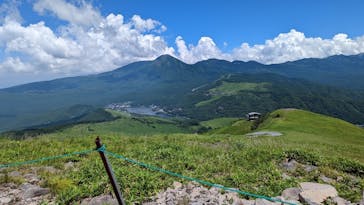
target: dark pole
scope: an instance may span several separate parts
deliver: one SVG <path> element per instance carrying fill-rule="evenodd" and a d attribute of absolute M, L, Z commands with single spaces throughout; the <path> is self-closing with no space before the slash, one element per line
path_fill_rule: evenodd
<path fill-rule="evenodd" d="M 106 156 L 102 150 L 100 150 L 98 151 L 102 160 L 106 171 L 110 180 L 110 182 L 112 186 L 119 205 L 124 205 L 126 204 L 123 199 L 121 192 L 115 178 L 111 167 Z M 100 137 L 97 137 L 95 141 L 97 148 L 98 149 L 102 147 L 102 145 Z"/>

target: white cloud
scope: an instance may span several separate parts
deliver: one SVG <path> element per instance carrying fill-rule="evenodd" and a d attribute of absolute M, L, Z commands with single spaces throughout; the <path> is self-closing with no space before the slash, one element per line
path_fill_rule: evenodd
<path fill-rule="evenodd" d="M 254 60 L 265 64 L 280 63 L 306 58 L 322 58 L 334 55 L 344 54 L 345 55 L 352 55 L 364 52 L 364 37 L 360 37 L 353 39 L 348 38 L 347 34 L 337 34 L 331 39 L 323 39 L 319 37 L 314 38 L 305 36 L 304 33 L 292 30 L 289 32 L 280 34 L 272 40 L 267 40 L 265 44 L 249 46 L 247 43 L 243 43 L 239 48 L 234 49 L 231 55 L 233 59 L 249 61 L 250 60 Z"/>
<path fill-rule="evenodd" d="M 146 32 L 155 30 L 158 26 L 161 26 L 158 32 L 162 32 L 166 31 L 166 27 L 159 22 L 155 20 L 151 19 L 150 18 L 145 20 L 143 19 L 138 15 L 134 15 L 131 20 L 131 22 L 135 29 L 140 32 Z"/>
<path fill-rule="evenodd" d="M 191 45 L 187 46 L 184 40 L 180 36 L 176 38 L 176 43 L 179 57 L 184 61 L 190 63 L 194 63 L 198 61 L 213 58 L 229 60 L 255 61 L 266 64 L 271 64 L 280 63 L 297 60 L 305 58 L 322 58 L 334 55 L 344 54 L 345 55 L 352 55 L 362 53 L 364 52 L 364 36 L 353 39 L 349 38 L 347 34 L 337 34 L 331 39 L 323 39 L 319 37 L 314 38 L 305 36 L 304 34 L 293 29 L 289 32 L 280 34 L 272 40 L 266 40 L 265 44 L 260 44 L 251 46 L 247 43 L 242 43 L 240 47 L 234 49 L 229 53 L 224 53 L 219 49 L 211 38 L 207 37 L 202 37 L 196 45 Z"/>
<path fill-rule="evenodd" d="M 33 9 L 40 14 L 45 14 L 46 10 L 50 12 L 57 16 L 58 18 L 69 22 L 70 23 L 78 25 L 89 26 L 96 25 L 100 22 L 102 18 L 100 14 L 92 5 L 85 2 L 81 1 L 78 7 L 74 5 L 63 0 L 39 0 L 33 5 Z"/>
<path fill-rule="evenodd" d="M 6 58 L 0 65 L 0 71 L 9 71 L 22 72 L 26 72 L 32 70 L 32 65 L 27 64 L 23 63 L 18 57 L 12 58 L 14 57 L 10 57 Z"/>
<path fill-rule="evenodd" d="M 5 0 L 0 6 L 0 23 L 2 23 L 6 21 L 7 20 L 15 20 L 19 22 L 23 21 L 22 20 L 18 7 L 21 3 L 21 1 L 19 0 Z"/>
<path fill-rule="evenodd" d="M 107 71 L 113 69 L 131 62 L 143 60 L 151 60 L 163 54 L 169 54 L 173 55 L 174 49 L 168 46 L 162 37 L 156 33 L 166 28 L 162 24 L 151 19 L 144 20 L 139 16 L 134 16 L 129 22 L 125 22 L 122 15 L 110 14 L 104 18 L 88 4 L 82 2 L 79 7 L 59 0 L 53 1 L 39 0 L 34 7 L 39 11 L 47 10 L 55 14 L 62 19 L 68 20 L 70 23 L 62 26 L 57 29 L 57 33 L 47 26 L 45 22 L 40 22 L 28 25 L 23 25 L 15 20 L 7 19 L 0 27 L 0 48 L 4 53 L 3 61 L 0 61 L 0 71 L 29 72 L 37 73 L 42 72 L 65 74 L 81 74 Z M 97 24 L 93 25 L 89 24 L 89 19 L 83 18 L 87 13 L 95 14 L 99 19 Z M 79 15 L 73 17 L 67 13 L 62 13 L 61 8 L 66 8 Z"/>
<path fill-rule="evenodd" d="M 179 57 L 182 60 L 187 63 L 194 63 L 198 61 L 204 60 L 212 58 L 228 59 L 231 57 L 227 54 L 225 54 L 221 52 L 221 51 L 210 37 L 201 37 L 196 46 L 192 45 L 191 44 L 187 47 L 185 42 L 181 36 L 178 36 L 175 42 L 177 46 Z"/>
<path fill-rule="evenodd" d="M 188 63 L 192 63 L 212 58 L 231 60 L 240 60 L 247 61 L 252 60 L 267 64 L 278 63 L 306 58 L 320 58 L 340 54 L 348 55 L 364 53 L 364 37 L 351 38 L 346 34 L 340 33 L 328 39 L 317 37 L 307 37 L 301 32 L 292 30 L 287 33 L 282 33 L 270 40 L 266 40 L 265 44 L 251 45 L 244 43 L 229 52 L 222 52 L 211 37 L 201 37 L 197 44 L 187 44 L 180 35 L 175 40 L 176 51 L 163 39 L 162 34 L 167 28 L 159 22 L 152 19 L 143 19 L 140 15 L 135 15 L 129 20 L 125 20 L 121 14 L 111 14 L 104 16 L 90 4 L 80 0 L 78 4 L 74 4 L 61 0 L 37 0 L 33 6 L 34 10 L 42 15 L 52 14 L 57 18 L 69 22 L 53 30 L 45 22 L 38 22 L 23 26 L 20 13 L 17 8 L 20 4 L 18 0 L 8 0 L 0 6 L 0 65 L 0 73 L 4 79 L 4 73 L 18 73 L 37 74 L 39 79 L 45 79 L 45 76 L 59 76 L 84 74 L 108 71 L 135 61 L 146 60 L 151 60 L 163 54 L 170 54 Z"/>

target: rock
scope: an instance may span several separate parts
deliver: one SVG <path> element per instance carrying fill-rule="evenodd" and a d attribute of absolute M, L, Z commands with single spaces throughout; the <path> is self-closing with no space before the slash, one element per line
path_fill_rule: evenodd
<path fill-rule="evenodd" d="M 28 174 L 26 174 L 23 176 L 25 180 L 29 183 L 33 184 L 37 184 L 40 180 L 37 175 L 30 173 Z"/>
<path fill-rule="evenodd" d="M 9 173 L 8 172 L 8 176 L 13 177 L 21 177 L 22 176 L 20 172 L 18 171 L 13 171 Z"/>
<path fill-rule="evenodd" d="M 44 166 L 46 167 L 42 167 L 41 169 L 46 172 L 53 173 L 55 173 L 59 171 L 59 170 L 51 166 Z"/>
<path fill-rule="evenodd" d="M 252 200 L 240 199 L 241 200 L 237 203 L 240 205 L 255 205 L 255 200 Z"/>
<path fill-rule="evenodd" d="M 342 176 L 338 176 L 336 179 L 337 182 L 339 182 L 343 181 L 344 178 Z"/>
<path fill-rule="evenodd" d="M 306 172 L 310 172 L 315 170 L 318 168 L 316 166 L 312 165 L 304 165 L 304 169 Z"/>
<path fill-rule="evenodd" d="M 229 192 L 221 193 L 221 189 L 214 187 L 209 189 L 200 185 L 196 183 L 189 183 L 185 185 L 178 182 L 173 183 L 173 188 L 168 188 L 163 192 L 159 193 L 146 202 L 141 204 L 148 205 L 175 205 L 177 204 L 182 205 L 186 204 L 193 205 L 205 205 L 226 204 L 241 205 L 248 202 L 248 200 L 243 202 L 239 197 L 237 193 L 233 192 Z M 250 201 L 252 202 L 246 205 L 253 205 L 255 201 Z"/>
<path fill-rule="evenodd" d="M 337 196 L 337 197 L 332 198 L 333 203 L 337 205 L 350 205 L 351 203 L 351 202 L 346 200 L 342 198 Z"/>
<path fill-rule="evenodd" d="M 289 188 L 285 189 L 282 193 L 282 197 L 286 200 L 299 200 L 299 195 L 301 191 L 299 188 Z"/>
<path fill-rule="evenodd" d="M 318 178 L 320 179 L 324 182 L 329 184 L 334 182 L 335 181 L 331 178 L 327 177 L 323 175 L 322 175 Z"/>
<path fill-rule="evenodd" d="M 295 160 L 293 159 L 289 159 L 291 160 L 287 160 L 287 161 L 282 163 L 283 168 L 284 168 L 289 171 L 292 171 L 296 169 L 299 163 Z"/>
<path fill-rule="evenodd" d="M 21 188 L 23 191 L 22 197 L 23 199 L 27 199 L 36 197 L 48 194 L 51 191 L 47 188 L 42 188 L 38 186 L 26 183 L 21 186 Z"/>
<path fill-rule="evenodd" d="M 117 200 L 110 195 L 102 195 L 95 197 L 91 198 L 87 198 L 83 200 L 82 199 L 81 205 L 99 205 L 103 204 L 112 205 L 118 205 L 118 204 Z"/>
<path fill-rule="evenodd" d="M 300 201 L 312 205 L 318 205 L 324 201 L 328 198 L 331 197 L 333 198 L 338 196 L 337 190 L 332 186 L 331 185 L 323 184 L 308 182 L 304 182 L 299 184 L 302 191 L 299 195 Z"/>
<path fill-rule="evenodd" d="M 280 203 L 278 202 L 273 202 L 263 199 L 256 199 L 255 201 L 255 205 L 280 205 Z"/>
<path fill-rule="evenodd" d="M 73 169 L 74 167 L 74 162 L 71 161 L 64 164 L 65 169 Z"/>
<path fill-rule="evenodd" d="M 173 186 L 175 189 L 179 189 L 182 188 L 182 184 L 179 182 L 173 182 Z"/>
<path fill-rule="evenodd" d="M 290 179 L 291 179 L 291 177 L 285 173 L 282 173 L 282 178 L 283 180 Z"/>
<path fill-rule="evenodd" d="M 12 202 L 12 198 L 6 197 L 0 197 L 0 204 L 10 204 L 8 203 Z"/>
<path fill-rule="evenodd" d="M 360 205 L 364 205 L 364 191 L 363 189 L 362 199 L 359 203 Z"/>

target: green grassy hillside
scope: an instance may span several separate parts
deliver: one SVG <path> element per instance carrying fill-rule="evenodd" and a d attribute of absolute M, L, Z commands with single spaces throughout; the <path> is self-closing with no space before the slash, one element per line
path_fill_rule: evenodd
<path fill-rule="evenodd" d="M 178 126 L 172 121 L 155 118 L 134 119 L 130 116 L 124 116 L 116 121 L 99 123 L 82 124 L 60 130 L 33 138 L 22 140 L 15 140 L 0 138 L 2 148 L 0 154 L 0 164 L 66 153 L 95 147 L 94 140 L 97 135 L 101 136 L 108 150 L 131 158 L 189 176 L 259 194 L 276 196 L 286 188 L 295 186 L 302 181 L 322 182 L 320 176 L 324 175 L 334 180 L 330 183 L 338 189 L 339 195 L 354 202 L 360 199 L 364 185 L 364 130 L 344 121 L 300 110 L 285 110 L 273 111 L 257 130 L 281 131 L 284 135 L 279 137 L 245 137 L 244 132 L 231 134 L 185 134 L 186 130 Z M 26 172 L 33 166 L 53 166 L 61 170 L 58 174 L 40 172 L 43 180 L 43 185 L 49 187 L 57 195 L 59 204 L 67 204 L 79 201 L 83 198 L 108 193 L 111 189 L 100 159 L 97 153 L 62 159 L 16 168 L 4 169 L 0 172 L 5 173 L 15 169 Z M 120 183 L 125 197 L 129 203 L 143 201 L 164 189 L 171 186 L 173 181 L 184 181 L 174 177 L 140 168 L 114 158 L 110 158 L 117 179 Z M 246 126 L 243 120 L 221 119 L 203 123 L 219 129 L 226 127 L 233 127 Z M 302 169 L 287 171 L 280 164 L 287 159 L 294 159 L 303 165 L 313 165 L 318 168 L 308 173 Z M 71 160 L 77 168 L 66 171 L 64 165 Z M 0 182 L 11 181 L 19 182 L 19 179 L 7 178 L 0 178 Z"/>
<path fill-rule="evenodd" d="M 231 74 L 222 76 L 219 80 L 210 83 L 192 92 L 186 96 L 186 103 L 180 113 L 196 119 L 205 120 L 223 117 L 244 117 L 246 113 L 254 111 L 262 113 L 267 113 L 283 107 L 293 107 L 312 111 L 346 120 L 355 123 L 360 123 L 364 117 L 364 113 L 361 106 L 360 94 L 349 91 L 312 83 L 304 80 L 287 78 L 279 75 L 266 73 L 267 74 Z"/>
<path fill-rule="evenodd" d="M 364 163 L 364 129 L 358 127 L 352 124 L 339 119 L 301 110 L 291 109 L 282 109 L 271 113 L 265 121 L 260 125 L 259 130 L 263 130 L 278 131 L 284 133 L 283 139 L 287 139 L 287 146 L 291 146 L 295 147 L 297 143 L 309 150 L 313 150 L 321 152 L 325 152 L 329 155 L 334 156 L 339 156 L 343 155 L 351 159 L 356 159 Z"/>

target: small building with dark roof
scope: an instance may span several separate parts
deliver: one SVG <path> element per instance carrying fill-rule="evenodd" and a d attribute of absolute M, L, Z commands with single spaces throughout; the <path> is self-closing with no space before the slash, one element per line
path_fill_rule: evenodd
<path fill-rule="evenodd" d="M 246 117 L 248 121 L 252 120 L 256 120 L 260 118 L 261 117 L 261 113 L 257 112 L 251 112 L 247 114 L 246 113 Z"/>

